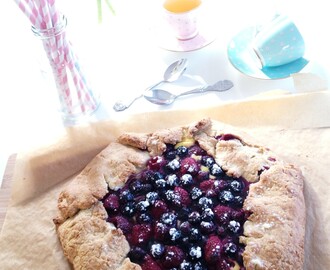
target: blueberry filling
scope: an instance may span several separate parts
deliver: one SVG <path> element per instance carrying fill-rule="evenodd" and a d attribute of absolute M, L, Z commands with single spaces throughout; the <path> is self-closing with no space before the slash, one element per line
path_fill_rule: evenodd
<path fill-rule="evenodd" d="M 109 215 L 108 220 L 123 231 L 130 245 L 129 258 L 134 262 L 140 264 L 143 270 L 159 270 L 163 269 L 192 270 L 220 269 L 225 270 L 235 269 L 244 270 L 242 255 L 245 247 L 239 243 L 239 237 L 243 232 L 243 225 L 249 214 L 241 208 L 248 193 L 249 184 L 244 178 L 233 178 L 226 175 L 219 164 L 196 143 L 190 147 L 180 146 L 176 148 L 171 145 L 167 145 L 167 149 L 162 156 L 151 157 L 143 171 L 130 177 L 124 187 L 117 191 L 110 190 L 103 200 L 103 204 Z M 225 140 L 236 139 L 233 135 L 218 137 L 217 140 Z"/>

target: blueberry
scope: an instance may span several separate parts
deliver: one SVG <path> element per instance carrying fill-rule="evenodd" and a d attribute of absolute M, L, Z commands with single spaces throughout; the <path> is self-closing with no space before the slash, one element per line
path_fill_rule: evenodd
<path fill-rule="evenodd" d="M 238 251 L 237 245 L 235 243 L 231 242 L 227 242 L 226 244 L 225 242 L 223 249 L 225 254 L 232 258 L 235 258 Z"/>
<path fill-rule="evenodd" d="M 134 195 L 128 190 L 122 190 L 119 194 L 119 198 L 120 202 L 124 203 L 125 202 L 133 201 L 134 199 Z"/>
<path fill-rule="evenodd" d="M 205 234 L 209 234 L 213 232 L 216 228 L 215 224 L 211 221 L 202 221 L 200 224 L 200 228 L 201 232 Z"/>
<path fill-rule="evenodd" d="M 142 188 L 141 192 L 144 194 L 145 194 L 151 191 L 152 189 L 152 185 L 147 183 L 148 184 L 142 184 Z"/>
<path fill-rule="evenodd" d="M 219 192 L 218 198 L 222 204 L 228 204 L 233 202 L 234 201 L 234 197 L 232 193 L 231 192 L 227 190 L 222 190 L 224 191 Z"/>
<path fill-rule="evenodd" d="M 199 261 L 195 263 L 194 266 L 193 270 L 207 270 L 206 266 L 200 261 Z"/>
<path fill-rule="evenodd" d="M 156 181 L 155 179 L 154 185 L 156 189 L 161 190 L 165 189 L 166 185 L 166 181 L 163 179 L 157 179 Z"/>
<path fill-rule="evenodd" d="M 171 174 L 167 176 L 166 177 L 166 184 L 170 187 L 180 186 L 179 185 L 179 179 L 175 174 Z"/>
<path fill-rule="evenodd" d="M 193 246 L 189 248 L 189 253 L 188 251 L 189 256 L 191 259 L 191 260 L 195 261 L 201 258 L 202 258 L 202 250 L 200 246 Z"/>
<path fill-rule="evenodd" d="M 138 215 L 137 216 L 137 222 L 140 223 L 150 223 L 152 222 L 152 218 L 150 214 L 146 213 L 142 213 Z"/>
<path fill-rule="evenodd" d="M 143 183 L 145 183 L 152 182 L 154 179 L 154 174 L 155 172 L 151 170 L 145 169 L 147 170 L 145 170 L 141 172 L 141 176 L 140 178 Z"/>
<path fill-rule="evenodd" d="M 193 178 L 191 174 L 183 174 L 180 179 L 180 182 L 182 186 L 187 187 L 193 184 Z"/>
<path fill-rule="evenodd" d="M 189 234 L 189 240 L 192 242 L 197 242 L 201 240 L 202 238 L 201 231 L 200 233 L 199 229 L 195 228 L 192 228 Z"/>
<path fill-rule="evenodd" d="M 180 229 L 182 233 L 182 234 L 187 235 L 189 234 L 192 228 L 191 224 L 187 221 L 185 221 L 180 224 Z"/>
<path fill-rule="evenodd" d="M 147 200 L 143 200 L 145 201 L 141 201 L 137 203 L 135 207 L 136 211 L 141 212 L 139 213 L 146 212 L 148 208 L 150 205 L 149 201 Z"/>
<path fill-rule="evenodd" d="M 153 258 L 157 259 L 161 258 L 165 251 L 165 248 L 163 244 L 159 243 L 155 243 L 151 245 L 150 249 L 150 253 Z"/>
<path fill-rule="evenodd" d="M 174 150 L 170 150 L 172 151 L 169 151 L 164 154 L 166 159 L 168 160 L 172 160 L 176 158 L 176 156 L 177 152 Z"/>
<path fill-rule="evenodd" d="M 174 227 L 172 228 L 170 228 L 169 233 L 170 237 L 169 237 L 171 241 L 175 242 L 179 240 L 180 239 L 182 234 L 181 235 L 181 231 Z"/>
<path fill-rule="evenodd" d="M 215 161 L 213 157 L 207 156 L 203 156 L 201 160 L 201 164 L 209 168 L 215 163 Z"/>
<path fill-rule="evenodd" d="M 181 238 L 180 241 L 180 245 L 184 250 L 188 250 L 191 246 L 192 245 L 190 240 L 189 237 L 190 236 L 185 236 Z"/>
<path fill-rule="evenodd" d="M 133 202 L 127 202 L 122 208 L 121 210 L 122 214 L 128 217 L 132 217 L 135 213 L 135 203 Z"/>
<path fill-rule="evenodd" d="M 179 209 L 178 212 L 178 218 L 181 220 L 186 220 L 188 219 L 188 215 L 191 213 L 191 209 L 187 207 L 183 207 Z"/>
<path fill-rule="evenodd" d="M 203 210 L 201 215 L 201 219 L 204 221 L 212 221 L 214 218 L 214 213 L 211 208 L 207 208 Z"/>
<path fill-rule="evenodd" d="M 233 192 L 237 192 L 238 193 L 242 191 L 244 187 L 243 183 L 237 180 L 233 180 L 230 184 L 230 187 Z"/>
<path fill-rule="evenodd" d="M 228 231 L 233 234 L 238 234 L 241 228 L 240 223 L 234 220 L 230 220 L 232 221 L 229 221 L 229 223 L 227 227 Z"/>
<path fill-rule="evenodd" d="M 141 181 L 137 180 L 135 181 L 134 181 L 131 183 L 129 189 L 130 187 L 130 191 L 134 194 L 138 194 L 142 192 L 143 188 L 143 183 L 142 185 Z"/>
<path fill-rule="evenodd" d="M 192 212 L 188 215 L 188 221 L 192 224 L 199 224 L 201 220 L 201 217 L 199 213 L 200 212 L 194 211 Z"/>
<path fill-rule="evenodd" d="M 165 193 L 165 197 L 167 202 L 171 203 L 176 206 L 181 206 L 181 198 L 179 194 L 178 194 L 172 190 L 167 190 Z"/>
<path fill-rule="evenodd" d="M 131 260 L 131 261 L 135 262 L 139 262 L 143 261 L 144 257 L 145 257 L 146 253 L 143 248 L 137 247 L 132 247 L 128 254 L 128 256 Z"/>
<path fill-rule="evenodd" d="M 233 200 L 233 204 L 237 206 L 238 207 L 242 207 L 244 202 L 244 200 L 241 196 L 237 195 L 238 196 L 235 196 Z"/>
<path fill-rule="evenodd" d="M 179 146 L 176 150 L 177 155 L 182 158 L 183 157 L 185 157 L 188 153 L 188 148 L 184 146 Z"/>
<path fill-rule="evenodd" d="M 181 165 L 179 161 L 177 159 L 173 159 L 173 160 L 168 162 L 166 165 L 166 169 L 170 172 L 175 172 L 179 170 Z"/>
<path fill-rule="evenodd" d="M 197 187 L 193 187 L 190 192 L 190 196 L 192 200 L 195 200 L 201 197 L 202 195 L 203 194 L 201 189 Z"/>
<path fill-rule="evenodd" d="M 162 214 L 161 219 L 160 219 L 163 224 L 164 222 L 164 224 L 172 226 L 175 225 L 177 218 L 176 214 L 171 212 L 167 212 L 167 213 Z"/>
<path fill-rule="evenodd" d="M 157 171 L 155 173 L 154 171 L 153 180 L 154 181 L 155 181 L 159 179 L 163 179 L 164 178 L 163 174 Z"/>
<path fill-rule="evenodd" d="M 194 270 L 193 264 L 191 262 L 184 260 L 180 265 L 180 270 Z"/>
<path fill-rule="evenodd" d="M 224 173 L 221 168 L 218 164 L 214 163 L 211 167 L 210 169 L 210 173 L 215 176 L 218 177 L 224 175 Z"/>
<path fill-rule="evenodd" d="M 157 192 L 152 191 L 146 194 L 146 199 L 150 204 L 154 204 L 157 199 L 158 201 L 159 197 L 159 196 Z"/>
<path fill-rule="evenodd" d="M 211 208 L 213 207 L 213 203 L 212 199 L 206 197 L 203 197 L 199 198 L 198 202 L 198 206 L 202 209 L 205 210 L 203 209 Z"/>

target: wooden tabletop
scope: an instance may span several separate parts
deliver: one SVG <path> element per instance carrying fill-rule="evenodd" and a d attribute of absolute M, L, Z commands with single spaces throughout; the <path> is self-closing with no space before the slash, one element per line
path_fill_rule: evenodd
<path fill-rule="evenodd" d="M 13 176 L 14 166 L 16 158 L 16 154 L 14 154 L 9 157 L 5 171 L 3 178 L 2 184 L 0 188 L 0 232 L 2 227 L 5 217 L 9 201 L 11 192 L 10 190 L 11 188 L 11 181 Z"/>

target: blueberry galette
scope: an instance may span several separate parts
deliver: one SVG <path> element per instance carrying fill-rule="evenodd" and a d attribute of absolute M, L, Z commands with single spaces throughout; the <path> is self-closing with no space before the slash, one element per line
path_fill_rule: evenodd
<path fill-rule="evenodd" d="M 217 130 L 217 123 L 205 119 L 188 126 L 162 130 L 149 134 L 126 133 L 120 136 L 117 142 L 112 143 L 91 161 L 86 167 L 66 188 L 60 195 L 58 203 L 59 214 L 55 221 L 58 235 L 65 255 L 72 264 L 74 269 L 95 269 L 190 270 L 209 270 L 303 269 L 303 263 L 305 220 L 305 209 L 303 193 L 303 179 L 299 170 L 277 158 L 270 150 L 251 143 L 244 137 Z"/>

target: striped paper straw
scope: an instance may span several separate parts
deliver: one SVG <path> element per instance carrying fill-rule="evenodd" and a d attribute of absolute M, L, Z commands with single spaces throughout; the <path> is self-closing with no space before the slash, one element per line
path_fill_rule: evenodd
<path fill-rule="evenodd" d="M 78 90 L 79 88 L 79 94 L 78 96 L 82 104 L 86 104 L 88 108 L 96 109 L 97 105 L 96 99 L 93 94 L 93 92 L 89 86 L 84 76 L 83 75 L 84 73 L 81 68 L 78 58 L 72 49 L 72 47 L 70 43 L 69 43 L 67 48 L 71 49 L 68 55 L 70 56 L 68 60 L 69 67 L 71 71 L 74 81 L 76 85 L 79 85 Z"/>
<path fill-rule="evenodd" d="M 60 98 L 62 104 L 62 108 L 66 114 L 72 114 L 72 99 L 68 82 L 67 73 L 65 68 L 65 60 L 63 50 L 63 42 L 60 41 L 64 38 L 64 32 L 59 34 L 52 37 L 44 41 L 45 42 L 49 41 L 48 45 L 49 47 L 48 52 L 51 56 L 50 61 L 54 61 L 55 65 L 55 72 L 54 74 Z M 55 4 L 45 0 L 39 0 L 39 12 L 43 19 L 44 24 L 45 22 L 46 29 L 55 29 L 58 24 L 58 14 L 55 8 Z"/>

